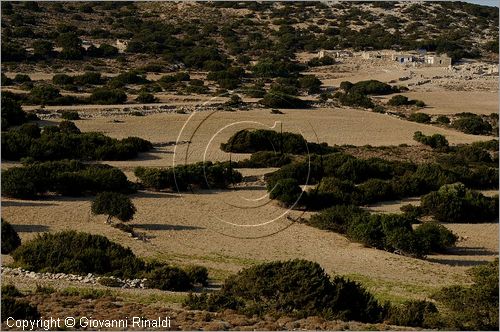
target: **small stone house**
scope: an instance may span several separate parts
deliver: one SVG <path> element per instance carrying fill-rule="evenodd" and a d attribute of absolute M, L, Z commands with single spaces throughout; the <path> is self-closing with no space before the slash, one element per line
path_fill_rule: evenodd
<path fill-rule="evenodd" d="M 403 63 L 407 63 L 414 62 L 416 57 L 410 54 L 396 54 L 392 56 L 392 60 L 403 64 Z"/>
<path fill-rule="evenodd" d="M 116 42 L 116 46 L 119 52 L 122 53 L 125 51 L 128 45 L 128 41 L 127 40 L 117 39 Z"/>
<path fill-rule="evenodd" d="M 450 57 L 445 54 L 441 55 L 426 55 L 425 58 L 425 64 L 430 66 L 441 67 L 447 67 L 452 65 L 452 61 Z"/>

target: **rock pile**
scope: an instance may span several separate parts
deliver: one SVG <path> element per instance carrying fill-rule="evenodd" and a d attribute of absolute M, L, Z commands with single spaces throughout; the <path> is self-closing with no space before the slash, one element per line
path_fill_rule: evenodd
<path fill-rule="evenodd" d="M 19 268 L 2 267 L 1 270 L 2 275 L 19 276 L 39 280 L 63 280 L 83 283 L 88 284 L 100 284 L 124 288 L 146 288 L 145 285 L 146 279 L 122 279 L 115 277 L 107 277 L 97 276 L 90 273 L 86 275 L 79 275 L 60 273 L 39 273 Z"/>

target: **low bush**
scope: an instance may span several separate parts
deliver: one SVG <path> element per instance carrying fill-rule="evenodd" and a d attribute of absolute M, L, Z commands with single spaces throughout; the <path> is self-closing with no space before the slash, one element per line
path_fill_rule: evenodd
<path fill-rule="evenodd" d="M 383 95 L 395 93 L 401 91 L 396 87 L 392 87 L 391 85 L 375 80 L 368 80 L 366 81 L 360 81 L 356 83 L 352 84 L 352 83 L 346 81 L 341 83 L 340 88 L 347 92 L 354 93 L 358 93 L 364 95 Z"/>
<path fill-rule="evenodd" d="M 195 266 L 189 266 L 184 269 L 188 277 L 194 285 L 195 284 L 199 284 L 203 286 L 207 286 L 209 280 L 208 275 L 208 271 L 206 267 L 193 265 Z"/>
<path fill-rule="evenodd" d="M 468 134 L 479 135 L 487 135 L 492 133 L 492 128 L 491 124 L 480 116 L 475 114 L 469 114 L 460 117 L 452 122 L 452 127 L 454 128 Z"/>
<path fill-rule="evenodd" d="M 455 245 L 457 237 L 443 226 L 432 223 L 420 226 L 414 231 L 412 225 L 419 222 L 414 216 L 407 214 L 372 214 L 358 207 L 351 205 L 335 205 L 314 215 L 307 221 L 308 225 L 322 229 L 345 234 L 349 239 L 360 242 L 368 246 L 392 252 L 396 252 L 420 258 L 432 252 L 441 252 Z"/>
<path fill-rule="evenodd" d="M 353 92 L 342 93 L 338 93 L 334 95 L 334 98 L 338 98 L 338 99 L 342 105 L 347 106 L 359 107 L 366 108 L 373 108 L 376 106 L 375 105 L 371 99 L 366 95 L 358 92 L 357 91 L 353 91 Z"/>
<path fill-rule="evenodd" d="M 144 262 L 136 257 L 131 250 L 109 240 L 103 236 L 71 231 L 64 231 L 56 233 L 44 233 L 25 243 L 15 250 L 12 255 L 16 265 L 32 271 L 41 272 L 83 274 L 93 273 L 103 275 L 111 275 L 123 278 L 135 278 L 144 268 Z"/>
<path fill-rule="evenodd" d="M 350 222 L 358 218 L 363 218 L 368 216 L 369 214 L 367 211 L 353 205 L 337 205 L 330 208 L 323 210 L 319 213 L 313 215 L 307 222 L 308 225 L 321 229 L 336 232 L 342 234 L 346 234 L 349 226 Z"/>
<path fill-rule="evenodd" d="M 22 244 L 19 236 L 11 224 L 3 220 L 3 217 L 1 220 L 1 254 L 9 254 Z M 2 292 L 3 294 L 3 289 Z"/>
<path fill-rule="evenodd" d="M 227 279 L 220 290 L 211 294 L 198 296 L 190 295 L 184 304 L 191 308 L 215 311 L 221 311 L 225 309 L 232 309 L 248 315 L 257 315 L 262 316 L 267 314 L 292 316 L 296 317 L 321 316 L 331 319 L 354 320 L 365 322 L 380 322 L 385 311 L 378 303 L 373 296 L 356 283 L 341 277 L 335 277 L 331 279 L 317 263 L 303 260 L 293 260 L 284 262 L 274 262 L 257 265 L 246 269 Z"/>
<path fill-rule="evenodd" d="M 127 95 L 123 90 L 117 89 L 112 89 L 103 87 L 101 88 L 96 88 L 91 94 L 89 98 L 89 102 L 95 104 L 102 104 L 106 105 L 111 104 L 123 104 L 127 99 Z"/>
<path fill-rule="evenodd" d="M 419 112 L 420 113 L 412 113 L 408 118 L 409 121 L 420 123 L 429 123 L 431 122 L 431 118 L 428 114 Z"/>
<path fill-rule="evenodd" d="M 35 320 L 40 318 L 41 316 L 36 306 L 34 306 L 25 301 L 6 296 L 2 296 L 1 303 L 2 321 L 6 321 L 10 317 L 11 317 L 17 320 Z"/>
<path fill-rule="evenodd" d="M 299 185 L 298 181 L 292 178 L 282 179 L 268 184 L 268 190 L 270 199 L 275 199 L 281 202 L 286 206 L 291 206 L 295 204 L 299 200 L 302 190 Z"/>
<path fill-rule="evenodd" d="M 261 151 L 269 151 L 292 154 L 302 154 L 313 153 L 324 154 L 338 151 L 324 143 L 319 144 L 308 142 L 299 134 L 287 132 L 279 133 L 273 130 L 266 130 L 260 129 L 258 130 L 240 130 L 231 136 L 226 143 L 221 143 L 221 149 L 226 152 L 243 153 L 253 153 Z"/>
<path fill-rule="evenodd" d="M 447 222 L 464 222 L 475 223 L 488 221 L 492 221 L 498 218 L 498 197 L 487 197 L 477 192 L 468 189 L 461 183 L 455 183 L 453 184 L 443 185 L 438 191 L 434 191 L 426 195 L 421 198 L 421 206 L 427 214 L 432 215 L 436 220 Z"/>
<path fill-rule="evenodd" d="M 472 286 L 451 286 L 445 287 L 438 291 L 433 297 L 446 309 L 447 313 L 445 320 L 447 327 L 454 330 L 498 330 L 499 324 L 499 312 L 498 308 L 499 296 L 499 290 L 498 257 L 492 262 L 475 267 L 469 271 L 473 281 Z"/>
<path fill-rule="evenodd" d="M 434 222 L 425 222 L 417 227 L 415 230 L 415 234 L 416 234 L 419 240 L 423 242 L 426 252 L 436 252 L 436 253 L 445 251 L 448 247 L 453 247 L 456 243 L 459 237 L 442 225 Z"/>
<path fill-rule="evenodd" d="M 9 97 L 6 93 L 2 93 L 1 100 L 1 130 L 3 131 L 10 127 L 22 124 L 28 121 L 27 113 L 23 111 L 18 101 L 13 98 Z"/>
<path fill-rule="evenodd" d="M 111 138 L 99 133 L 81 133 L 75 125 L 67 121 L 62 121 L 57 128 L 54 126 L 44 127 L 40 136 L 40 129 L 29 127 L 22 127 L 18 129 L 8 131 L 2 135 L 2 157 L 8 160 L 20 160 L 18 159 L 29 157 L 35 160 L 52 160 L 69 159 L 92 160 L 124 160 L 136 157 L 139 152 L 145 152 L 152 149 L 152 144 L 148 141 L 135 137 L 129 137 L 125 139 L 119 140 Z"/>
<path fill-rule="evenodd" d="M 288 94 L 283 93 L 279 92 L 270 92 L 265 94 L 263 98 L 258 102 L 262 105 L 269 108 L 284 108 L 288 109 L 305 108 L 309 108 L 308 102 L 301 99 Z"/>
<path fill-rule="evenodd" d="M 20 297 L 24 295 L 14 286 L 15 285 L 10 284 L 3 284 L 1 287 L 1 291 L 2 297 Z"/>
<path fill-rule="evenodd" d="M 65 161 L 35 163 L 22 167 L 17 167 L 8 169 L 2 172 L 2 194 L 8 197 L 20 198 L 22 199 L 35 198 L 50 191 L 64 195 L 77 196 L 105 191 L 127 192 L 131 192 L 131 186 L 124 173 L 118 169 L 105 165 L 86 165 L 76 161 Z"/>
<path fill-rule="evenodd" d="M 190 278 L 186 272 L 179 268 L 165 265 L 161 265 L 153 268 L 148 272 L 143 275 L 147 280 L 145 284 L 146 287 L 172 291 L 186 291 L 192 288 L 192 284 Z"/>
<path fill-rule="evenodd" d="M 436 122 L 440 124 L 446 125 L 450 124 L 450 120 L 449 117 L 448 117 L 444 115 L 441 115 L 436 118 Z"/>
<path fill-rule="evenodd" d="M 241 174 L 233 169 L 228 163 L 199 162 L 199 163 L 187 165 L 179 165 L 174 168 L 165 168 L 163 169 L 139 167 L 134 170 L 134 173 L 140 181 L 143 186 L 157 190 L 166 189 L 184 191 L 193 186 L 205 189 L 212 188 L 227 188 L 228 184 L 241 182 L 242 178 Z"/>
<path fill-rule="evenodd" d="M 432 302 L 421 300 L 411 300 L 398 305 L 391 306 L 387 315 L 387 320 L 389 324 L 401 326 L 421 327 L 428 328 L 439 328 L 434 323 L 439 315 L 437 308 Z"/>
<path fill-rule="evenodd" d="M 434 149 L 441 150 L 447 150 L 449 146 L 449 143 L 445 136 L 440 134 L 434 134 L 431 136 L 424 135 L 422 132 L 418 131 L 414 133 L 413 139 L 416 141 L 429 146 Z"/>
<path fill-rule="evenodd" d="M 158 100 L 153 94 L 144 92 L 142 92 L 136 97 L 136 101 L 140 103 L 156 103 Z"/>
<path fill-rule="evenodd" d="M 78 113 L 79 112 L 73 111 L 69 111 L 65 110 L 61 112 L 61 118 L 62 118 L 66 120 L 79 120 L 81 119 Z"/>
<path fill-rule="evenodd" d="M 393 96 L 387 103 L 388 105 L 393 106 L 403 106 L 410 105 L 414 104 L 414 102 L 409 100 L 408 97 L 401 95 L 395 95 L 397 96 Z"/>

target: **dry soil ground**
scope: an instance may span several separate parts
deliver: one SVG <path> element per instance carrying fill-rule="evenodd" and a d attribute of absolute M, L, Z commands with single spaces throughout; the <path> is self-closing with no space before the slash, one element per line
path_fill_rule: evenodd
<path fill-rule="evenodd" d="M 149 236 L 149 242 L 134 240 L 124 233 L 103 223 L 105 218 L 92 216 L 90 212 L 90 198 L 50 198 L 34 201 L 23 201 L 2 198 L 2 217 L 12 223 L 19 232 L 24 242 L 39 232 L 72 229 L 105 235 L 112 240 L 131 247 L 136 254 L 142 257 L 163 259 L 177 264 L 201 264 L 210 268 L 211 276 L 219 281 L 231 273 L 257 262 L 301 258 L 317 261 L 331 274 L 344 274 L 361 282 L 383 299 L 424 298 L 437 288 L 446 285 L 469 282 L 466 271 L 472 265 L 491 260 L 498 255 L 498 224 L 453 224 L 447 225 L 462 238 L 457 249 L 447 255 L 433 256 L 426 260 L 419 260 L 365 247 L 349 241 L 343 236 L 309 227 L 290 220 L 308 216 L 299 211 L 288 211 L 268 200 L 265 188 L 259 184 L 230 190 L 212 191 L 178 194 L 174 193 L 140 192 L 132 197 L 138 211 L 131 224 Z M 419 130 L 426 134 L 443 133 L 452 144 L 486 140 L 492 137 L 473 136 L 434 126 L 415 123 L 372 112 L 344 108 L 338 109 L 286 110 L 283 115 L 274 115 L 263 109 L 233 112 L 198 112 L 190 114 L 163 113 L 137 117 L 127 115 L 97 116 L 75 122 L 82 131 L 99 131 L 116 138 L 138 136 L 152 141 L 156 146 L 155 150 L 130 161 L 108 162 L 122 169 L 133 179 L 132 169 L 137 166 L 170 166 L 174 163 L 194 162 L 204 160 L 228 160 L 230 155 L 220 151 L 219 146 L 238 129 L 280 127 L 279 122 L 283 124 L 283 131 L 301 132 L 308 140 L 335 144 L 370 145 L 374 146 L 408 144 L 417 144 L 412 138 L 414 132 Z M 444 91 L 438 86 L 430 93 L 414 90 L 409 95 L 423 100 L 438 113 L 470 111 L 489 114 L 499 108 L 497 93 L 473 92 L 469 95 Z M 387 81 L 402 76 L 405 71 L 395 72 L 375 68 L 372 72 L 365 72 L 363 68 L 352 73 L 343 73 L 340 78 L 329 78 L 330 73 L 323 73 L 325 85 L 336 85 L 347 77 L 352 81 L 371 78 Z M 244 174 L 260 176 L 268 170 L 243 170 Z M 398 203 L 377 207 L 378 210 L 395 211 Z M 72 107 L 92 114 L 94 107 Z M 232 155 L 232 160 L 243 159 L 249 155 Z M 4 163 L 2 167 L 8 167 L 14 163 Z M 49 119 L 46 124 L 59 121 Z"/>

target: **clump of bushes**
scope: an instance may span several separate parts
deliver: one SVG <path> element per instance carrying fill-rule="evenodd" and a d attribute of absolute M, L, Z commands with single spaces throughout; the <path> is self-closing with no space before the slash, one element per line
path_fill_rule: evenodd
<path fill-rule="evenodd" d="M 2 172 L 2 194 L 9 197 L 19 198 L 24 199 L 35 198 L 48 192 L 54 192 L 62 195 L 79 196 L 90 193 L 95 193 L 104 191 L 127 192 L 131 191 L 131 185 L 122 171 L 107 165 L 86 165 L 74 160 L 70 161 L 59 161 L 36 163 L 21 167 L 16 167 L 8 169 Z"/>
<path fill-rule="evenodd" d="M 429 123 L 431 122 L 431 118 L 428 114 L 419 112 L 420 113 L 412 113 L 408 118 L 409 121 L 420 123 Z"/>
<path fill-rule="evenodd" d="M 142 92 L 137 96 L 136 101 L 140 103 L 156 103 L 158 100 L 153 94 L 145 92 Z"/>
<path fill-rule="evenodd" d="M 499 324 L 499 313 L 498 309 L 499 293 L 498 257 L 493 262 L 475 267 L 469 271 L 474 283 L 470 286 L 454 286 L 444 287 L 432 297 L 447 309 L 447 315 L 443 319 L 445 326 L 451 329 L 458 330 L 498 330 Z"/>
<path fill-rule="evenodd" d="M 414 300 L 410 301 L 407 301 L 399 305 L 394 305 L 390 307 L 387 316 L 388 323 L 393 325 L 430 328 L 435 328 L 440 327 L 435 325 L 440 316 L 436 307 L 432 302 L 421 300 Z"/>
<path fill-rule="evenodd" d="M 350 92 L 350 91 L 345 93 L 337 92 L 333 97 L 338 99 L 341 104 L 345 106 L 349 106 L 367 108 L 373 108 L 376 106 L 371 99 L 367 95 L 354 91 Z"/>
<path fill-rule="evenodd" d="M 107 286 L 114 287 L 119 285 L 114 277 L 131 279 L 132 278 L 147 278 L 146 287 L 174 291 L 185 291 L 191 289 L 195 284 L 208 285 L 208 273 L 206 268 L 198 266 L 193 266 L 183 269 L 158 262 L 146 263 L 141 259 L 135 256 L 131 250 L 109 240 L 104 236 L 72 231 L 64 231 L 56 233 L 45 233 L 22 245 L 13 254 L 14 264 L 29 270 L 38 272 L 67 273 L 84 275 L 90 273 L 101 275 L 100 283 Z"/>
<path fill-rule="evenodd" d="M 387 104 L 391 106 L 404 106 L 415 105 L 419 107 L 424 107 L 425 105 L 426 104 L 422 101 L 418 100 L 409 100 L 408 97 L 401 95 L 398 95 L 394 96 L 389 100 Z"/>
<path fill-rule="evenodd" d="M 135 278 L 145 267 L 144 262 L 135 256 L 130 249 L 110 241 L 104 236 L 72 231 L 65 231 L 56 233 L 45 233 L 37 236 L 32 240 L 20 246 L 12 255 L 14 259 L 14 264 L 29 270 L 39 272 L 82 274 L 93 273 L 114 276 L 122 278 Z"/>
<path fill-rule="evenodd" d="M 61 112 L 61 118 L 65 119 L 66 120 L 79 120 L 81 119 L 77 111 L 71 111 L 65 110 Z"/>
<path fill-rule="evenodd" d="M 432 215 L 436 220 L 447 222 L 466 222 L 475 223 L 487 221 L 492 221 L 498 218 L 498 207 L 499 209 L 498 197 L 487 197 L 478 192 L 467 189 L 462 183 L 451 184 L 443 185 L 439 190 L 431 192 L 421 198 L 421 207 L 426 213 Z"/>
<path fill-rule="evenodd" d="M 452 124 L 452 127 L 458 130 L 468 134 L 479 135 L 487 135 L 492 133 L 492 128 L 491 124 L 480 116 L 475 114 L 469 113 L 462 113 L 458 119 L 454 120 Z"/>
<path fill-rule="evenodd" d="M 317 263 L 303 260 L 294 260 L 290 261 L 265 263 L 248 268 L 227 279 L 220 290 L 210 294 L 195 295 L 190 294 L 184 305 L 192 309 L 215 311 L 221 311 L 225 309 L 232 309 L 245 314 L 262 316 L 267 314 L 278 315 L 285 315 L 303 318 L 309 316 L 322 316 L 329 319 L 354 320 L 364 322 L 380 322 L 384 315 L 384 309 L 375 299 L 372 295 L 356 283 L 342 277 L 335 277 L 331 279 Z"/>
<path fill-rule="evenodd" d="M 184 191 L 193 186 L 204 189 L 213 188 L 226 188 L 232 183 L 237 183 L 242 181 L 242 175 L 231 167 L 229 163 L 198 162 L 200 163 L 185 165 L 179 165 L 172 168 L 163 168 L 165 169 L 137 167 L 134 171 L 134 173 L 140 181 L 143 186 L 157 190 L 166 189 Z"/>
<path fill-rule="evenodd" d="M 1 100 L 1 131 L 5 130 L 10 127 L 22 124 L 28 121 L 28 117 L 26 113 L 22 109 L 18 101 L 13 98 L 9 97 L 7 93 L 2 93 Z"/>
<path fill-rule="evenodd" d="M 1 302 L 2 321 L 6 321 L 10 317 L 11 317 L 17 320 L 32 320 L 39 319 L 41 316 L 36 306 L 31 305 L 26 301 L 18 298 L 24 295 L 14 286 L 12 285 L 2 285 L 1 290 L 2 297 Z"/>
<path fill-rule="evenodd" d="M 163 290 L 186 291 L 192 288 L 192 284 L 190 279 L 187 273 L 178 267 L 174 267 L 166 265 L 159 265 L 161 266 L 156 266 L 149 271 L 144 274 L 144 276 L 147 280 L 145 286 L 149 288 L 155 288 Z"/>
<path fill-rule="evenodd" d="M 123 90 L 104 87 L 100 88 L 93 90 L 89 98 L 89 102 L 95 104 L 102 104 L 106 105 L 113 104 L 123 104 L 127 99 L 127 95 Z"/>
<path fill-rule="evenodd" d="M 351 82 L 345 81 L 341 83 L 340 88 L 344 90 L 347 93 L 353 93 L 355 92 L 364 95 L 385 95 L 400 92 L 400 90 L 398 87 L 394 87 L 388 84 L 375 80 L 369 80 L 365 81 L 360 81 L 356 83 L 352 84 Z"/>
<path fill-rule="evenodd" d="M 130 137 L 120 140 L 114 139 L 99 133 L 81 133 L 73 122 L 63 121 L 57 126 L 52 126 L 44 127 L 42 132 L 37 125 L 26 125 L 14 130 L 10 130 L 2 135 L 2 157 L 8 160 L 17 160 L 28 157 L 34 160 L 52 160 L 69 159 L 92 160 L 124 160 L 136 157 L 139 152 L 146 152 L 153 148 L 151 142 L 135 137 Z"/>
<path fill-rule="evenodd" d="M 22 244 L 19 236 L 11 224 L 7 222 L 2 218 L 1 221 L 1 254 L 9 254 Z M 3 295 L 3 290 L 2 293 Z"/>
<path fill-rule="evenodd" d="M 286 108 L 290 109 L 303 108 L 309 108 L 308 102 L 294 96 L 280 92 L 269 92 L 258 102 L 262 105 L 269 108 Z"/>
<path fill-rule="evenodd" d="M 421 258 L 430 253 L 435 252 L 443 252 L 446 248 L 454 246 L 458 238 L 450 231 L 443 226 L 431 223 L 418 226 L 414 231 L 412 225 L 419 222 L 410 215 L 405 214 L 401 215 L 395 214 L 371 214 L 365 210 L 355 206 L 335 205 L 311 217 L 307 223 L 311 226 L 326 230 L 333 231 L 344 234 L 352 240 L 360 242 L 368 246 L 373 247 L 391 252 L 397 252 L 416 257 Z"/>
<path fill-rule="evenodd" d="M 424 135 L 422 132 L 418 131 L 414 133 L 413 139 L 416 141 L 429 146 L 434 149 L 441 150 L 447 150 L 449 146 L 449 143 L 445 136 L 440 134 L 434 134 L 431 136 Z"/>
<path fill-rule="evenodd" d="M 221 149 L 226 152 L 243 153 L 253 153 L 261 151 L 271 151 L 283 153 L 296 154 L 316 153 L 323 154 L 336 151 L 336 149 L 330 147 L 324 143 L 320 144 L 308 142 L 299 134 L 287 132 L 279 133 L 272 130 L 240 130 L 230 137 L 226 143 L 221 143 Z"/>

